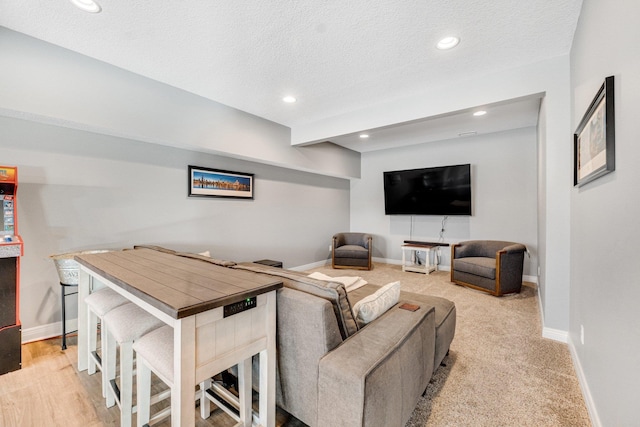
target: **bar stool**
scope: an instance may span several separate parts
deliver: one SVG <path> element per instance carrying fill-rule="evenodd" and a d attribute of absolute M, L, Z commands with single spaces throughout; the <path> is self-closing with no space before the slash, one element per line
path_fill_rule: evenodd
<path fill-rule="evenodd" d="M 105 335 L 106 345 L 105 364 L 106 379 L 106 406 L 110 407 L 117 403 L 120 408 L 121 418 L 121 426 L 131 426 L 132 413 L 136 410 L 133 405 L 133 343 L 144 335 L 164 325 L 164 323 L 135 304 L 131 303 L 120 306 L 107 313 L 104 317 L 104 323 L 107 331 Z M 120 387 L 116 382 L 116 343 L 120 349 Z"/>
<path fill-rule="evenodd" d="M 102 358 L 107 354 L 105 334 L 106 330 L 103 319 L 108 312 L 120 306 L 130 303 L 127 299 L 109 288 L 103 288 L 93 292 L 84 299 L 88 310 L 88 326 L 87 330 L 89 334 L 88 355 L 88 374 L 92 375 L 96 372 L 96 368 L 101 371 L 102 379 L 102 396 L 106 397 L 106 381 L 105 370 L 103 369 Z M 101 341 L 101 354 L 97 355 L 97 325 L 99 319 L 101 326 L 100 331 Z"/>
<path fill-rule="evenodd" d="M 172 414 L 171 407 L 166 408 L 151 416 L 150 411 L 150 406 L 167 397 L 166 393 L 161 393 L 151 397 L 151 371 L 172 390 L 174 386 L 174 351 L 173 328 L 169 326 L 163 326 L 143 336 L 134 342 L 133 347 L 136 354 L 137 366 L 137 426 L 142 427 L 150 424 L 154 424 Z M 223 403 L 213 394 L 209 394 L 209 389 L 213 383 L 210 378 L 199 384 L 199 391 L 193 399 L 200 401 L 201 418 L 206 419 L 210 414 L 210 400 L 242 426 L 251 426 L 253 417 L 251 402 L 252 397 L 251 380 L 251 357 L 239 364 L 239 398 L 227 392 L 222 395 L 231 405 L 236 407 L 238 414 Z"/>
<path fill-rule="evenodd" d="M 155 402 L 151 395 L 151 371 L 171 389 L 173 385 L 174 374 L 173 361 L 174 346 L 173 339 L 173 328 L 169 326 L 163 326 L 143 336 L 134 343 L 133 348 L 136 354 L 137 366 L 137 426 L 140 427 L 157 422 L 172 414 L 170 406 L 155 414 L 151 418 L 150 409 L 151 405 Z"/>

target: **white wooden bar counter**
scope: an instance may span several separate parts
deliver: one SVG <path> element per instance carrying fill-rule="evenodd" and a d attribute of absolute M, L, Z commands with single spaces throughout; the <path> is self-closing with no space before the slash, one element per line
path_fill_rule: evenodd
<path fill-rule="evenodd" d="M 171 397 L 172 426 L 193 426 L 195 422 L 194 386 L 238 363 L 241 378 L 250 391 L 251 377 L 250 360 L 253 355 L 260 353 L 259 426 L 273 427 L 275 423 L 275 370 L 276 290 L 282 286 L 282 282 L 271 277 L 212 264 L 201 260 L 185 257 L 148 248 L 76 256 L 80 265 L 78 309 L 78 370 L 86 370 L 88 365 L 88 314 L 84 299 L 95 288 L 106 285 L 172 327 L 174 331 L 174 381 L 176 385 Z M 257 296 L 257 307 L 223 318 L 223 306 Z M 251 426 L 250 398 L 247 407 L 240 409 L 241 424 Z"/>

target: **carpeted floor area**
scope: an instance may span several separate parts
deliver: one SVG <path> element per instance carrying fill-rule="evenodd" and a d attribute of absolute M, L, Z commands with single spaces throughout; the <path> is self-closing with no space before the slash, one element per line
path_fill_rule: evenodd
<path fill-rule="evenodd" d="M 373 271 L 349 270 L 333 270 L 330 266 L 313 269 L 331 276 L 360 276 L 371 283 L 380 285 L 399 280 L 403 291 L 441 296 L 455 302 L 457 310 L 456 334 L 444 363 L 436 372 L 425 397 L 420 399 L 407 427 L 482 426 L 587 426 L 591 425 L 567 345 L 541 337 L 540 313 L 536 285 L 526 282 L 521 293 L 498 298 L 481 292 L 455 285 L 449 281 L 449 272 L 440 271 L 428 275 L 404 272 L 400 265 L 375 263 Z"/>
<path fill-rule="evenodd" d="M 426 393 L 419 401 L 407 427 L 591 426 L 574 370 L 568 348 L 565 344 L 542 338 L 537 293 L 534 285 L 528 283 L 520 294 L 500 298 L 449 283 L 449 272 L 436 272 L 429 275 L 402 272 L 401 266 L 376 263 L 372 271 L 336 270 L 326 267 L 313 269 L 331 276 L 361 276 L 371 283 L 381 285 L 400 279 L 402 290 L 445 297 L 455 302 L 457 310 L 456 334 L 443 366 L 438 368 Z M 101 395 L 100 376 L 76 372 L 77 353 L 75 338 L 71 336 L 68 349 L 61 352 L 58 338 L 23 345 L 23 369 L 0 376 L 0 426 L 102 426 L 119 425 L 119 411 L 117 406 L 107 409 Z M 208 420 L 196 419 L 196 426 L 232 426 L 234 421 L 217 409 Z M 302 423 L 279 409 L 276 416 L 276 427 L 303 427 Z M 171 425 L 168 421 L 160 425 Z"/>

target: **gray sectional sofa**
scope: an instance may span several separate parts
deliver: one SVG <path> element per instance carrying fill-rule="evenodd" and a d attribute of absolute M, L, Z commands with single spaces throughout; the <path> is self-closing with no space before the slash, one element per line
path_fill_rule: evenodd
<path fill-rule="evenodd" d="M 277 357 L 276 404 L 311 427 L 401 427 L 406 424 L 433 374 L 447 354 L 455 333 L 456 321 L 456 309 L 453 302 L 439 297 L 400 292 L 399 301 L 380 316 L 363 326 L 359 326 L 352 309 L 353 305 L 379 290 L 379 286 L 368 284 L 348 293 L 343 284 L 312 279 L 303 273 L 255 263 L 240 263 L 210 258 L 201 254 L 183 253 L 156 246 L 139 246 L 200 260 L 226 267 L 278 277 L 283 281 L 283 287 L 277 291 Z M 412 304 L 414 311 L 400 308 L 406 303 Z M 254 383 L 259 390 L 259 376 L 255 376 Z"/>
<path fill-rule="evenodd" d="M 455 333 L 456 311 L 454 303 L 443 298 L 401 292 L 399 302 L 379 317 L 363 327 L 359 327 L 352 312 L 353 304 L 378 290 L 378 286 L 368 284 L 347 294 L 343 284 L 310 279 L 306 274 L 252 263 L 245 263 L 230 267 L 280 277 L 285 285 L 277 294 L 277 405 L 310 426 L 388 427 L 405 425 L 434 372 L 446 355 Z M 406 302 L 418 306 L 418 310 L 410 311 L 399 307 Z"/>

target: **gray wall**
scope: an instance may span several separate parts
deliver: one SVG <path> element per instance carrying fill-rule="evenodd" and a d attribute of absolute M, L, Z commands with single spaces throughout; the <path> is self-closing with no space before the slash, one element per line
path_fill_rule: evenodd
<path fill-rule="evenodd" d="M 535 275 L 537 270 L 537 190 L 536 129 L 532 127 L 485 135 L 428 143 L 395 149 L 370 152 L 362 155 L 362 179 L 351 181 L 351 227 L 374 234 L 374 256 L 394 260 L 402 260 L 400 245 L 407 239 L 432 241 L 438 241 L 443 216 L 413 216 L 413 234 L 410 216 L 388 216 L 384 214 L 383 173 L 385 171 L 470 163 L 472 167 L 473 216 L 449 216 L 445 226 L 444 241 L 453 242 L 472 239 L 486 239 L 516 241 L 527 245 L 532 258 L 525 258 L 525 275 Z M 442 252 L 442 265 L 449 265 L 450 253 L 446 250 Z"/>
<path fill-rule="evenodd" d="M 576 128 L 593 97 L 607 76 L 615 75 L 616 151 L 616 171 L 571 192 L 571 282 L 570 343 L 589 406 L 598 426 L 625 426 L 638 425 L 640 394 L 640 317 L 638 307 L 640 303 L 640 289 L 637 263 L 633 257 L 638 253 L 640 206 L 638 183 L 640 179 L 638 118 L 640 114 L 640 27 L 637 22 L 640 12 L 640 2 L 628 0 L 599 1 L 585 0 L 574 39 L 571 55 L 572 127 Z M 584 345 L 581 341 L 581 327 L 584 327 Z"/>
<path fill-rule="evenodd" d="M 325 260 L 332 233 L 349 228 L 349 181 L 256 163 L 16 119 L 0 117 L 2 151 L 0 158 L 3 164 L 18 166 L 19 177 L 18 200 L 19 231 L 25 242 L 21 281 L 21 315 L 24 339 L 35 339 L 59 333 L 58 324 L 60 320 L 59 284 L 53 262 L 47 258 L 52 254 L 85 249 L 130 247 L 135 244 L 155 244 L 186 251 L 210 250 L 213 257 L 241 261 L 248 261 L 267 258 L 283 261 L 288 268 Z M 255 200 L 187 197 L 187 168 L 189 164 L 255 174 Z"/>
<path fill-rule="evenodd" d="M 546 137 L 547 133 L 547 113 L 546 100 L 544 97 L 541 102 L 538 120 L 537 133 L 538 143 L 537 141 L 538 177 L 537 187 L 538 195 L 537 201 L 538 219 L 538 231 L 537 235 L 538 239 L 538 271 L 546 271 L 546 252 L 547 246 L 546 242 L 547 228 L 546 203 L 547 183 L 546 173 L 542 173 L 547 169 L 546 163 L 547 153 L 547 141 Z M 547 290 L 546 275 L 542 274 L 538 274 L 538 294 L 541 305 L 541 311 L 544 317 L 544 308 L 547 295 Z M 566 336 L 567 332 L 565 329 L 563 341 L 566 341 Z"/>
<path fill-rule="evenodd" d="M 291 147 L 289 128 L 193 94 L 141 76 L 37 39 L 0 27 L 0 115 L 21 118 L 130 139 L 205 152 L 339 177 L 359 177 L 360 154 L 329 143 L 306 147 Z"/>

